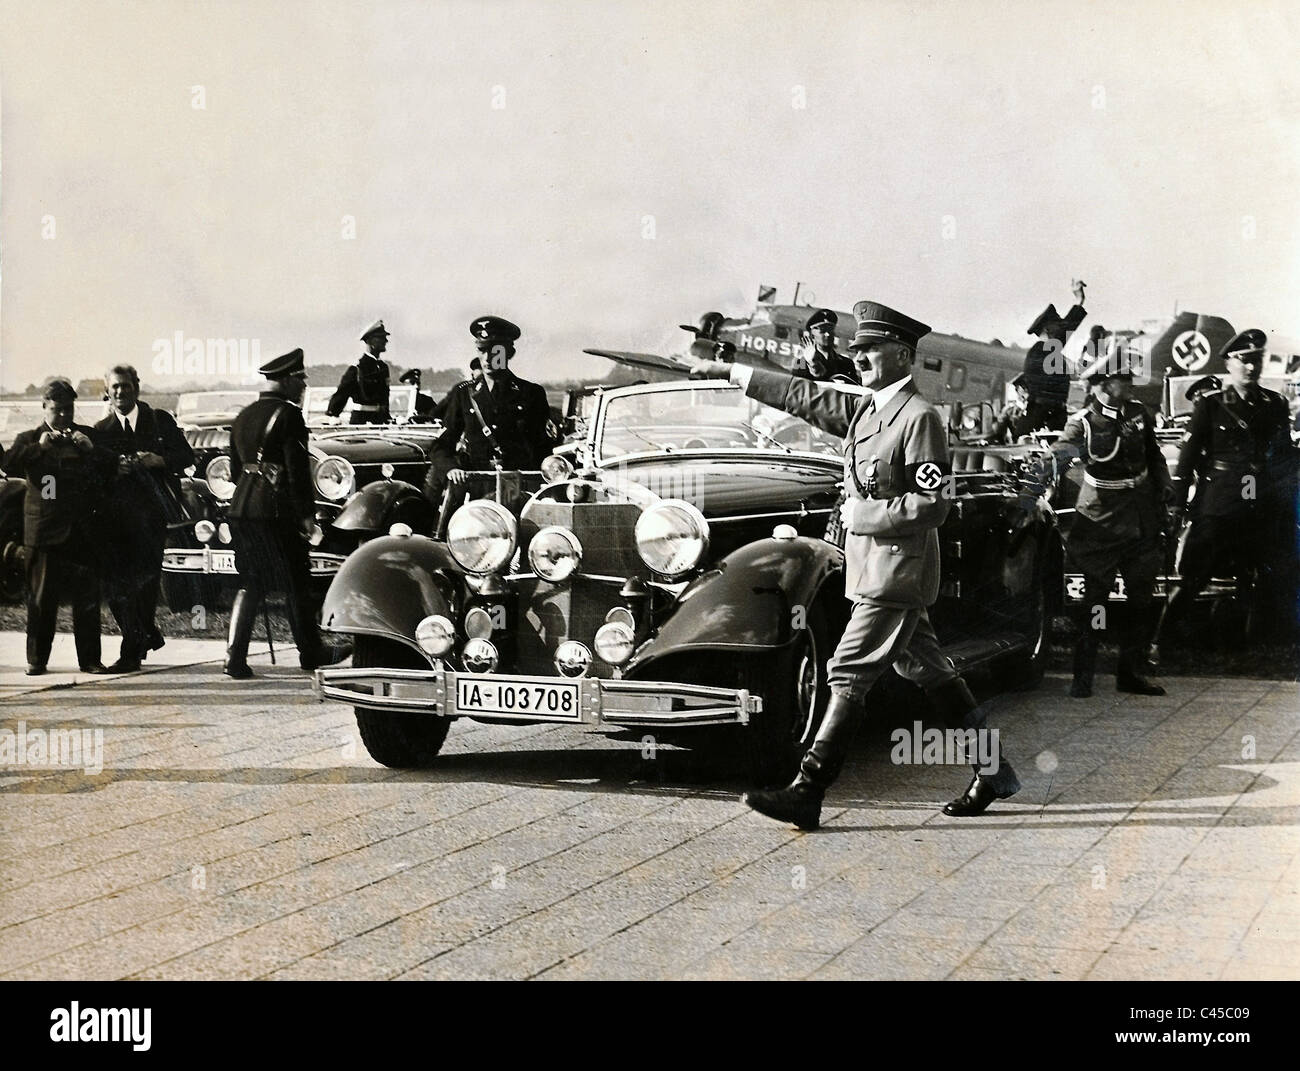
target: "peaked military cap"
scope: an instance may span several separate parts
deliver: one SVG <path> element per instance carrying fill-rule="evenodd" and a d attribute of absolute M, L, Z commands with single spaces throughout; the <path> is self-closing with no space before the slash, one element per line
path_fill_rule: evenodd
<path fill-rule="evenodd" d="M 1266 352 L 1267 336 L 1261 329 L 1247 329 L 1234 336 L 1223 348 L 1220 352 L 1220 358 L 1236 357 L 1240 358 L 1257 355 L 1261 356 Z"/>
<path fill-rule="evenodd" d="M 404 372 L 398 381 L 405 384 L 411 384 L 419 386 L 421 381 L 421 373 L 419 369 L 414 368 Z"/>
<path fill-rule="evenodd" d="M 1031 335 L 1039 335 L 1046 329 L 1058 326 L 1063 322 L 1054 305 L 1050 303 L 1043 312 L 1032 322 L 1026 332 Z"/>
<path fill-rule="evenodd" d="M 1198 379 L 1189 385 L 1184 394 L 1185 399 L 1191 400 L 1201 394 L 1222 389 L 1222 381 L 1217 375 L 1208 375 Z"/>
<path fill-rule="evenodd" d="M 734 343 L 728 340 L 720 340 L 714 344 L 714 355 L 717 360 L 728 362 L 733 362 L 736 354 L 736 347 Z"/>
<path fill-rule="evenodd" d="M 259 372 L 268 379 L 277 380 L 305 374 L 304 363 L 304 353 L 301 348 L 297 348 L 287 353 L 275 358 L 260 367 Z"/>
<path fill-rule="evenodd" d="M 805 331 L 811 331 L 818 327 L 824 326 L 834 331 L 838 322 L 838 315 L 832 310 L 823 308 L 814 312 L 805 325 Z"/>
<path fill-rule="evenodd" d="M 42 396 L 44 400 L 52 400 L 60 403 L 74 401 L 78 396 L 70 381 L 64 378 L 57 378 L 50 381 L 45 388 Z"/>
<path fill-rule="evenodd" d="M 382 319 L 377 320 L 364 330 L 360 336 L 360 340 L 364 341 L 373 336 L 380 335 L 387 337 L 389 333 L 384 325 Z"/>
<path fill-rule="evenodd" d="M 1010 384 L 1014 387 L 1026 386 L 1025 376 L 1023 372 L 1017 374 L 1010 380 Z"/>
<path fill-rule="evenodd" d="M 919 339 L 931 331 L 929 326 L 879 303 L 863 300 L 855 304 L 853 312 L 857 322 L 857 329 L 850 348 L 865 348 L 881 340 L 901 342 L 914 349 Z"/>
<path fill-rule="evenodd" d="M 520 328 L 505 319 L 495 316 L 483 316 L 475 319 L 470 326 L 470 331 L 475 339 L 484 342 L 512 342 L 518 339 L 521 334 Z"/>

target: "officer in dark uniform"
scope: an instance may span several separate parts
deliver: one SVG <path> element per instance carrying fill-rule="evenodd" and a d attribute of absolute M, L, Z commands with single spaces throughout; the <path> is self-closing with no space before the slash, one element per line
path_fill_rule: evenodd
<path fill-rule="evenodd" d="M 1010 380 L 1016 396 L 1014 400 L 1005 405 L 999 413 L 989 437 L 991 443 L 1016 443 L 1019 437 L 1033 430 L 1027 426 L 1026 420 L 1027 412 L 1027 390 L 1025 386 L 1025 379 L 1023 371 Z"/>
<path fill-rule="evenodd" d="M 521 329 L 498 316 L 484 316 L 473 320 L 469 329 L 474 339 L 482 369 L 482 381 L 459 384 L 450 395 L 443 419 L 446 429 L 435 444 L 424 493 L 437 509 L 441 507 L 447 485 L 460 486 L 467 482 L 467 470 L 487 470 L 498 466 L 506 470 L 536 470 L 554 445 L 548 399 L 542 386 L 519 378 L 508 368 Z"/>
<path fill-rule="evenodd" d="M 1070 417 L 1062 435 L 1052 447 L 1063 465 L 1080 458 L 1086 468 L 1065 550 L 1084 577 L 1084 598 L 1074 656 L 1072 697 L 1091 696 L 1098 647 L 1107 627 L 1106 603 L 1117 574 L 1123 576 L 1127 599 L 1125 631 L 1120 638 L 1116 690 L 1143 695 L 1163 695 L 1165 690 L 1142 677 L 1147 649 L 1155 627 L 1154 584 L 1163 560 L 1162 549 L 1166 506 L 1174 499 L 1167 466 L 1156 439 L 1153 414 L 1131 396 L 1133 372 L 1131 356 L 1126 347 L 1115 346 L 1082 373 L 1092 391 L 1086 405 Z"/>
<path fill-rule="evenodd" d="M 356 364 L 346 370 L 327 406 L 327 414 L 332 417 L 340 416 L 351 399 L 354 403 L 350 419 L 350 424 L 385 423 L 390 422 L 389 399 L 389 367 L 379 356 L 386 350 L 389 335 L 382 320 L 377 320 L 362 333 L 361 338 L 367 350 L 359 357 Z"/>
<path fill-rule="evenodd" d="M 441 400 L 436 403 L 431 412 L 431 418 L 445 422 L 448 410 L 457 394 L 460 387 L 466 384 L 471 387 L 475 386 L 481 382 L 483 376 L 480 358 L 476 356 L 470 360 L 469 369 L 469 379 L 457 384 Z"/>
<path fill-rule="evenodd" d="M 985 719 L 967 685 L 940 647 L 926 610 L 937 598 L 940 580 L 939 530 L 952 504 L 943 491 L 950 467 L 945 426 L 939 414 L 920 394 L 911 378 L 917 344 L 930 327 L 878 303 L 862 300 L 854 308 L 858 328 L 851 347 L 862 382 L 874 392 L 866 398 L 826 384 L 746 366 L 704 360 L 693 368 L 692 375 L 732 379 L 748 396 L 798 416 L 830 433 L 845 436 L 845 482 L 851 492 L 841 511 L 845 528 L 845 591 L 852 604 L 849 622 L 828 665 L 830 697 L 825 716 L 792 784 L 782 789 L 747 792 L 742 800 L 761 814 L 808 829 L 818 827 L 824 793 L 841 771 L 853 733 L 864 716 L 868 693 L 889 667 L 924 690 L 934 709 L 950 728 L 980 731 Z M 1000 757 L 996 769 L 977 769 L 965 793 L 942 808 L 950 816 L 978 816 L 996 799 L 1011 797 L 1021 786 L 1010 763 Z"/>
<path fill-rule="evenodd" d="M 861 383 L 857 370 L 850 358 L 837 352 L 835 348 L 835 331 L 838 321 L 837 313 L 829 309 L 818 309 L 807 321 L 803 334 L 807 354 L 796 359 L 790 373 L 798 377 L 826 382 L 833 380 L 855 384 Z"/>
<path fill-rule="evenodd" d="M 350 652 L 350 647 L 325 645 L 317 628 L 318 607 L 311 591 L 308 539 L 314 524 L 314 494 L 308 459 L 308 434 L 300 405 L 306 386 L 303 350 L 296 349 L 263 365 L 259 371 L 271 382 L 258 399 L 241 410 L 232 424 L 230 441 L 231 479 L 237 483 L 228 511 L 241 587 L 233 605 L 224 673 L 239 680 L 254 676 L 247 662 L 247 650 L 261 601 L 267 591 L 285 591 L 287 612 L 302 668 L 308 671 L 343 660 Z"/>
<path fill-rule="evenodd" d="M 1067 417 L 1067 404 L 1071 382 L 1071 377 L 1065 361 L 1064 348 L 1068 340 L 1087 315 L 1083 307 L 1085 284 L 1077 280 L 1074 285 L 1076 303 L 1062 318 L 1051 303 L 1029 327 L 1028 333 L 1039 338 L 1026 354 L 1022 372 L 1028 397 L 1024 422 L 1029 431 L 1045 428 L 1057 431 L 1064 427 Z"/>
<path fill-rule="evenodd" d="M 46 420 L 39 428 L 19 433 L 0 465 L 9 476 L 25 478 L 24 541 L 27 547 L 27 675 L 45 674 L 55 632 L 60 601 L 66 598 L 72 604 L 75 645 L 81 671 L 91 673 L 107 672 L 101 661 L 100 600 L 94 515 L 113 476 L 117 457 L 93 441 L 93 428 L 74 423 L 75 390 L 67 379 L 53 379 L 43 393 Z"/>
<path fill-rule="evenodd" d="M 103 545 L 109 554 L 102 572 L 105 596 L 123 637 L 118 660 L 109 669 L 113 672 L 137 672 L 148 651 L 160 648 L 165 643 L 154 622 L 162 575 L 162 560 L 168 522 L 184 519 L 180 506 L 180 476 L 195 462 L 194 453 L 171 415 L 139 400 L 139 377 L 134 366 L 116 365 L 105 374 L 105 386 L 113 411 L 94 425 L 94 439 L 117 457 L 117 477 L 105 510 Z"/>
<path fill-rule="evenodd" d="M 1258 385 L 1268 338 L 1261 329 L 1249 329 L 1232 338 L 1220 352 L 1228 371 L 1228 385 L 1221 390 L 1204 392 L 1196 401 L 1175 472 L 1176 506 L 1182 516 L 1194 483 L 1190 523 L 1179 562 L 1180 581 L 1171 589 L 1166 610 L 1168 620 L 1177 620 L 1207 584 L 1217 566 L 1227 566 L 1244 589 L 1253 573 L 1259 593 L 1285 596 L 1294 582 L 1294 553 L 1290 531 L 1295 517 L 1296 454 L 1289 437 L 1289 408 L 1284 397 Z"/>
<path fill-rule="evenodd" d="M 419 391 L 421 383 L 421 373 L 419 369 L 410 369 L 400 377 L 399 382 L 403 384 L 413 385 L 416 389 L 416 397 L 414 411 L 414 420 L 426 420 L 431 417 L 435 406 L 432 396 Z"/>

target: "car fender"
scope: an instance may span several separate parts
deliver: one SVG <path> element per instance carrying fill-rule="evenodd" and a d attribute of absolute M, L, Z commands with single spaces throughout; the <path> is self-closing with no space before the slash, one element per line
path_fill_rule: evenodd
<path fill-rule="evenodd" d="M 375 635 L 396 641 L 418 650 L 414 629 L 423 618 L 436 613 L 451 617 L 451 586 L 439 570 L 458 570 L 446 544 L 421 536 L 380 536 L 365 543 L 345 559 L 326 592 L 321 614 L 322 628 L 334 633 Z"/>
<path fill-rule="evenodd" d="M 843 551 L 821 539 L 801 537 L 793 539 L 764 538 L 739 548 L 689 584 L 680 595 L 669 618 L 661 624 L 655 634 L 640 647 L 626 668 L 628 673 L 638 672 L 655 660 L 687 650 L 712 649 L 722 651 L 777 649 L 790 643 L 816 598 L 833 590 L 842 599 L 843 573 Z"/>
<path fill-rule="evenodd" d="M 399 508 L 406 514 L 426 523 L 425 527 L 432 529 L 433 510 L 420 489 L 403 481 L 386 479 L 369 483 L 349 499 L 333 522 L 333 526 L 343 530 L 367 532 L 386 532 Z"/>

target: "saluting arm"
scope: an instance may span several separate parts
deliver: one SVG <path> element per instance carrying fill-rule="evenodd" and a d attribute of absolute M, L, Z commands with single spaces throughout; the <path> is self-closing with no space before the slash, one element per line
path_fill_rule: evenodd
<path fill-rule="evenodd" d="M 751 373 L 745 391 L 748 396 L 792 414 L 823 430 L 841 437 L 846 435 L 854 413 L 862 400 L 860 395 L 848 393 L 814 380 L 806 379 L 755 368 Z"/>
<path fill-rule="evenodd" d="M 855 535 L 891 536 L 911 535 L 938 528 L 945 520 L 951 507 L 951 473 L 944 427 L 936 411 L 927 407 L 918 418 L 911 420 L 904 431 L 904 469 L 902 473 L 881 472 L 879 497 L 868 499 L 852 499 L 852 512 L 848 522 L 848 530 Z"/>

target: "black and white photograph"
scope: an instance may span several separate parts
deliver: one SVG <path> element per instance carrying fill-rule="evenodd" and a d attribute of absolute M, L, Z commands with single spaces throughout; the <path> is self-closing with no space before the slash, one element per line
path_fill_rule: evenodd
<path fill-rule="evenodd" d="M 1213 1002 L 1152 987 L 1090 1023 L 1098 1045 L 1251 1048 L 1263 1035 L 1257 982 L 1300 981 L 1300 211 L 1300 7 L 1285 0 L 1103 2 L 947 0 L 606 0 L 0 0 L 0 981 L 1039 981 L 1213 984 Z M 118 1016 L 66 985 L 36 1027 L 52 1046 L 149 1048 L 162 1014 Z M 1021 986 L 930 990 L 942 1007 L 1035 995 Z M 117 985 L 112 1008 L 142 1005 L 147 988 Z"/>

